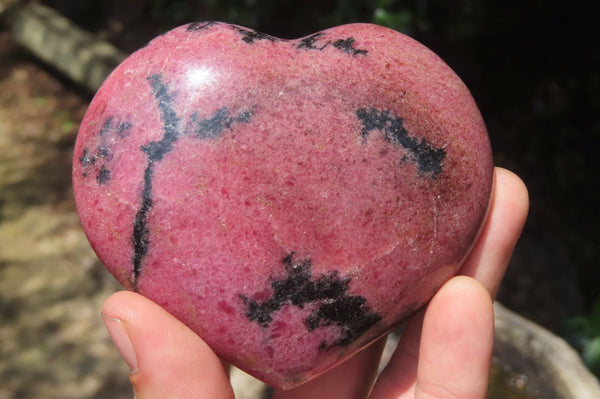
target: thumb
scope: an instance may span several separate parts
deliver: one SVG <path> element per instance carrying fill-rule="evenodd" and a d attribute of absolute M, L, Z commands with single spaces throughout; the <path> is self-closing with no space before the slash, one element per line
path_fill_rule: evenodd
<path fill-rule="evenodd" d="M 104 304 L 102 313 L 105 324 L 114 343 L 131 370 L 130 377 L 136 399 L 170 398 L 185 399 L 189 398 L 228 399 L 234 397 L 227 373 L 218 357 L 200 337 L 158 305 L 137 293 L 124 291 L 111 295 Z"/>

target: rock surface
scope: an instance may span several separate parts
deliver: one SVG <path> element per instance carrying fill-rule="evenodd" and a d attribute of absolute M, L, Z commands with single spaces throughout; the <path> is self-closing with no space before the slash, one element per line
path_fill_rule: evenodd
<path fill-rule="evenodd" d="M 476 236 L 486 212 L 492 181 L 491 151 L 483 121 L 466 87 L 443 61 L 414 40 L 386 28 L 364 24 L 340 26 L 294 41 L 281 40 L 238 26 L 210 22 L 185 25 L 159 37 L 129 57 L 102 85 L 83 120 L 74 153 L 73 178 L 78 210 L 90 242 L 104 263 L 122 284 L 153 299 L 191 327 L 223 357 L 273 386 L 289 388 L 312 378 L 380 336 L 424 304 L 457 269 Z"/>
<path fill-rule="evenodd" d="M 573 399 L 600 397 L 600 385 L 597 379 L 584 365 L 579 354 L 562 339 L 549 331 L 513 312 L 496 302 L 494 306 L 495 316 L 495 329 L 494 354 L 488 399 L 516 398 Z"/>

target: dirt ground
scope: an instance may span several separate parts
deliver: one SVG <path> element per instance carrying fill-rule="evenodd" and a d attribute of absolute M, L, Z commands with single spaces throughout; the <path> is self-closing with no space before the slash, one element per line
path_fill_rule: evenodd
<path fill-rule="evenodd" d="M 99 316 L 101 302 L 119 287 L 98 262 L 81 231 L 70 190 L 70 160 L 78 123 L 85 110 L 88 96 L 71 88 L 14 46 L 8 33 L 2 30 L 0 39 L 0 218 L 0 398 L 131 398 L 131 389 L 126 379 L 127 369 L 112 346 Z"/>

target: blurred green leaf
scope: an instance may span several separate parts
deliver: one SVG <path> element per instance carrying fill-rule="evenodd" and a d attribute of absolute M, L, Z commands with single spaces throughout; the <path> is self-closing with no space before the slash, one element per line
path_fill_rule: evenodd
<path fill-rule="evenodd" d="M 591 307 L 590 311 L 582 316 L 574 317 L 566 321 L 563 336 L 575 349 L 579 351 L 584 362 L 590 370 L 600 377 L 600 298 L 598 298 Z"/>
<path fill-rule="evenodd" d="M 597 336 L 587 343 L 584 348 L 582 353 L 582 357 L 587 366 L 597 375 L 600 375 L 600 336 Z"/>

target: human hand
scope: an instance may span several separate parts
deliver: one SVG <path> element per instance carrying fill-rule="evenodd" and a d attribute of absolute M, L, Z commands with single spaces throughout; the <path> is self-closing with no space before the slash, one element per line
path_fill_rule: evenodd
<path fill-rule="evenodd" d="M 425 309 L 412 316 L 407 323 L 398 346 L 389 363 L 373 385 L 385 339 L 381 339 L 345 362 L 316 379 L 289 391 L 274 391 L 273 399 L 309 398 L 313 399 L 350 398 L 391 399 L 420 398 L 482 399 L 486 396 L 494 329 L 492 300 L 495 296 L 525 221 L 528 210 L 528 196 L 525 186 L 517 176 L 504 169 L 496 168 L 494 190 L 488 218 L 479 238 L 457 276 L 449 280 L 436 294 Z M 201 338 L 155 303 L 136 293 L 123 291 L 111 296 L 103 306 L 103 317 L 112 338 L 131 370 L 130 378 L 137 399 L 170 398 L 186 398 L 227 399 L 235 397 L 229 381 L 227 367 Z"/>

